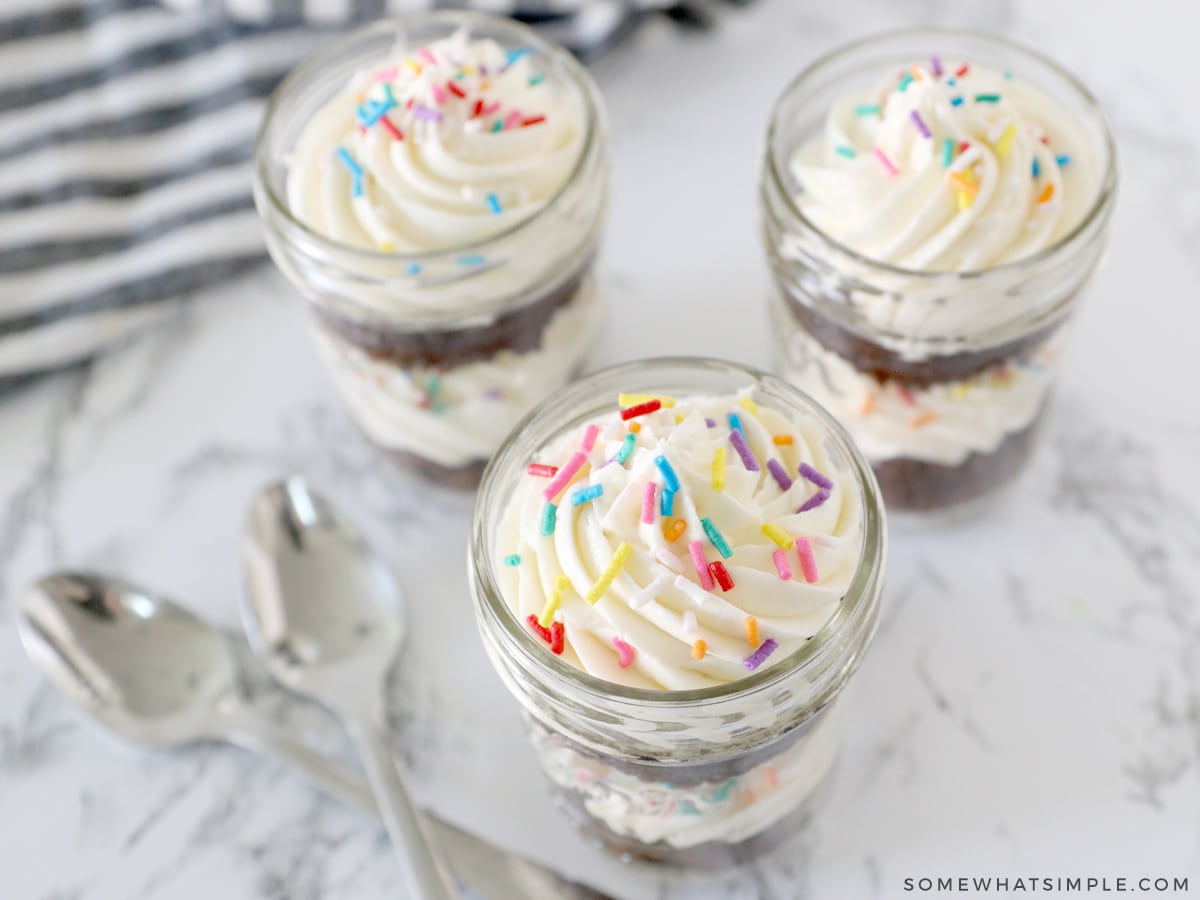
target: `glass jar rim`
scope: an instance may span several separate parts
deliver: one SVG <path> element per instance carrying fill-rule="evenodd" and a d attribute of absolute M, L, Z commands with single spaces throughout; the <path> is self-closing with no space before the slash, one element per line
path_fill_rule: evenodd
<path fill-rule="evenodd" d="M 648 358 L 616 365 L 593 372 L 547 398 L 525 415 L 515 426 L 485 467 L 473 514 L 468 551 L 469 579 L 478 618 L 499 626 L 511 650 L 522 653 L 523 667 L 536 666 L 559 683 L 598 699 L 630 702 L 661 709 L 697 706 L 749 696 L 776 687 L 836 643 L 863 604 L 878 605 L 887 547 L 886 518 L 874 472 L 843 426 L 810 396 L 782 379 L 756 367 L 714 358 L 677 356 Z M 737 376 L 750 385 L 766 387 L 786 394 L 819 419 L 849 461 L 862 489 L 863 546 L 854 575 L 836 611 L 814 636 L 778 662 L 721 685 L 688 690 L 663 690 L 629 687 L 590 674 L 545 651 L 545 647 L 517 617 L 505 601 L 493 575 L 497 567 L 491 553 L 491 522 L 485 514 L 496 491 L 494 485 L 502 469 L 508 467 L 520 436 L 535 427 L 545 414 L 561 405 L 569 409 L 584 398 L 599 379 L 628 374 L 632 380 L 648 366 L 687 368 Z"/>
<path fill-rule="evenodd" d="M 788 211 L 830 249 L 844 255 L 857 264 L 880 272 L 913 280 L 939 281 L 949 278 L 972 280 L 1021 270 L 1054 256 L 1081 236 L 1109 209 L 1116 190 L 1117 166 L 1117 148 L 1110 124 L 1099 101 L 1078 77 L 1040 52 L 1006 38 L 968 29 L 932 26 L 882 31 L 840 46 L 822 55 L 801 70 L 786 86 L 773 105 L 766 140 L 764 167 L 776 190 L 785 200 Z M 1002 50 L 1023 54 L 1049 69 L 1068 83 L 1077 92 L 1101 126 L 1104 138 L 1105 166 L 1098 193 L 1088 211 L 1070 231 L 1053 244 L 1031 255 L 986 268 L 965 270 L 942 270 L 911 269 L 865 255 L 842 243 L 820 228 L 805 215 L 788 189 L 782 170 L 785 161 L 778 159 L 774 149 L 774 141 L 779 125 L 779 107 L 807 81 L 846 54 L 891 40 L 930 35 L 946 39 L 960 38 L 987 42 Z"/>
<path fill-rule="evenodd" d="M 336 253 L 378 264 L 392 261 L 400 269 L 413 262 L 481 253 L 490 245 L 518 234 L 556 209 L 587 167 L 599 128 L 601 103 L 597 86 L 589 73 L 571 53 L 561 46 L 544 38 L 529 26 L 506 17 L 476 11 L 444 10 L 389 17 L 352 31 L 296 65 L 273 90 L 264 109 L 255 141 L 254 160 L 254 179 L 274 214 L 280 216 L 285 229 L 293 230 L 326 253 Z M 480 23 L 520 35 L 524 46 L 530 46 L 561 65 L 581 91 L 585 109 L 583 141 L 578 156 L 565 180 L 534 214 L 484 238 L 433 250 L 412 252 L 384 251 L 336 241 L 313 229 L 295 215 L 286 200 L 278 195 L 267 172 L 271 163 L 266 140 L 281 104 L 295 84 L 319 71 L 348 47 L 380 34 L 415 25 L 446 25 L 450 30 Z"/>

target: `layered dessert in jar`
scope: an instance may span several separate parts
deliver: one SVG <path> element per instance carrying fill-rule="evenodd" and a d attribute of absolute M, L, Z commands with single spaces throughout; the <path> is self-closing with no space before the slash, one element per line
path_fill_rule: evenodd
<path fill-rule="evenodd" d="M 885 552 L 883 516 L 870 467 L 827 414 L 791 385 L 753 370 L 711 360 L 666 359 L 635 363 L 598 373 L 554 396 L 520 424 L 484 474 L 472 536 L 473 588 L 484 642 L 494 666 L 523 707 L 531 740 L 560 801 L 587 833 L 617 853 L 687 865 L 719 867 L 747 859 L 792 836 L 834 764 L 839 741 L 839 698 L 875 631 Z"/>
<path fill-rule="evenodd" d="M 376 445 L 438 480 L 470 488 L 513 421 L 578 371 L 599 318 L 589 272 L 606 213 L 609 176 L 604 118 L 595 86 L 576 60 L 517 23 L 484 15 L 444 13 L 390 20 L 355 33 L 291 73 L 271 99 L 257 147 L 256 199 L 273 259 L 311 302 L 315 343 L 355 421 Z"/>
<path fill-rule="evenodd" d="M 937 31 L 886 34 L 839 51 L 812 65 L 787 88 L 773 112 L 762 178 L 763 231 L 766 248 L 781 291 L 771 310 L 780 369 L 839 418 L 876 469 L 886 503 L 892 511 L 964 510 L 976 506 L 1012 480 L 1028 458 L 1059 368 L 1063 327 L 1104 252 L 1116 183 L 1114 149 L 1104 118 L 1090 94 L 1066 72 L 1030 51 L 982 35 Z"/>

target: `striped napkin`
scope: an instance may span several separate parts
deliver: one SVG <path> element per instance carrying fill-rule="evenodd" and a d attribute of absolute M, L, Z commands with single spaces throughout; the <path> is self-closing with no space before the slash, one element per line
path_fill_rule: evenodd
<path fill-rule="evenodd" d="M 170 301 L 234 278 L 266 258 L 250 193 L 252 144 L 264 100 L 288 68 L 346 28 L 392 13 L 443 6 L 512 14 L 584 56 L 605 50 L 651 13 L 664 13 L 683 23 L 704 24 L 715 0 L 1 0 L 0 5 L 0 382 L 80 361 L 169 312 Z"/>

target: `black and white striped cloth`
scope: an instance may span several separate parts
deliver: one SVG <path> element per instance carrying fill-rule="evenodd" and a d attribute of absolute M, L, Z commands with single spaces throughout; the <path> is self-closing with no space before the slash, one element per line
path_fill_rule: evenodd
<path fill-rule="evenodd" d="M 664 13 L 684 23 L 702 24 L 716 0 L 0 0 L 0 382 L 80 361 L 164 314 L 168 301 L 227 280 L 262 262 L 264 253 L 251 197 L 251 148 L 264 99 L 289 67 L 344 28 L 392 13 L 442 6 L 516 15 L 586 57 L 608 47 L 649 14 Z"/>

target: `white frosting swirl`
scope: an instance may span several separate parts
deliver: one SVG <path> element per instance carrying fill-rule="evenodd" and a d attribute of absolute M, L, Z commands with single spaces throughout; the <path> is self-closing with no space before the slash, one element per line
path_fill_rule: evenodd
<path fill-rule="evenodd" d="M 948 61 L 932 65 L 916 65 L 897 76 L 891 73 L 872 92 L 847 95 L 831 107 L 822 134 L 802 145 L 791 160 L 791 171 L 801 189 L 795 202 L 812 222 L 833 239 L 868 258 L 917 271 L 978 271 L 1021 259 L 1057 243 L 1077 226 L 1097 198 L 1101 177 L 1092 145 L 1081 125 L 1062 104 L 1032 84 L 974 63 L 961 75 L 963 63 Z"/>
<path fill-rule="evenodd" d="M 419 367 L 404 369 L 391 362 L 373 360 L 365 351 L 317 325 L 313 331 L 320 354 L 346 401 L 357 424 L 378 446 L 411 453 L 448 468 L 457 468 L 488 459 L 518 418 L 568 380 L 586 355 L 595 322 L 597 305 L 591 284 L 586 284 L 570 302 L 557 311 L 546 326 L 537 350 L 519 354 L 505 349 L 488 360 L 466 363 L 441 371 Z"/>
<path fill-rule="evenodd" d="M 635 687 L 669 690 L 700 688 L 733 681 L 748 674 L 747 660 L 769 639 L 777 648 L 760 663 L 767 667 L 785 658 L 828 622 L 846 592 L 863 550 L 863 498 L 857 476 L 830 447 L 826 425 L 815 416 L 789 418 L 766 406 L 756 406 L 745 391 L 739 396 L 692 396 L 632 420 L 641 426 L 633 436 L 616 412 L 594 422 L 599 432 L 591 451 L 580 449 L 587 441 L 577 428 L 559 435 L 538 454 L 535 462 L 566 467 L 578 450 L 586 457 L 572 480 L 555 495 L 554 528 L 546 530 L 548 478 L 523 474 L 498 525 L 495 547 L 520 563 L 501 566 L 497 577 L 504 600 L 523 622 L 532 614 L 561 623 L 565 634 L 564 660 L 598 677 Z M 664 458 L 680 483 L 669 519 L 682 521 L 683 533 L 671 541 L 664 531 L 661 493 L 670 480 L 656 460 Z M 702 554 L 701 564 L 721 561 L 734 585 L 728 591 L 714 583 L 707 589 L 691 548 Z M 821 488 L 798 473 L 802 462 L 833 482 L 825 500 L 798 512 Z M 728 416 L 740 416 L 745 442 L 760 471 L 750 471 L 738 451 Z M 801 564 L 799 544 L 810 546 L 815 567 L 810 584 Z M 763 532 L 766 525 L 785 544 L 783 573 L 776 567 L 774 539 Z M 772 460 L 792 485 L 783 490 L 767 463 Z M 584 488 L 600 495 L 577 505 L 572 500 Z M 727 554 L 703 523 L 707 519 L 727 545 Z M 561 604 L 546 617 L 547 602 L 557 591 Z M 645 508 L 647 484 L 653 485 L 654 503 Z M 623 551 L 627 555 L 618 572 L 610 567 Z M 606 569 L 616 574 L 604 585 Z"/>
<path fill-rule="evenodd" d="M 291 154 L 287 184 L 288 202 L 294 214 L 311 228 L 343 244 L 388 252 L 419 253 L 464 246 L 488 239 L 535 215 L 568 180 L 584 146 L 585 114 L 581 99 L 542 77 L 522 51 L 507 51 L 493 40 L 470 40 L 464 30 L 358 74 L 310 119 Z"/>
<path fill-rule="evenodd" d="M 807 392 L 845 426 L 864 455 L 873 463 L 900 457 L 949 466 L 961 465 L 972 452 L 987 454 L 996 450 L 1005 438 L 1030 426 L 1042 408 L 1056 376 L 1057 349 L 1049 345 L 1040 349 L 1032 362 L 997 365 L 967 380 L 940 383 L 921 388 L 902 388 L 894 383 L 882 384 L 873 375 L 862 373 L 800 330 L 790 336 L 784 376 Z"/>

